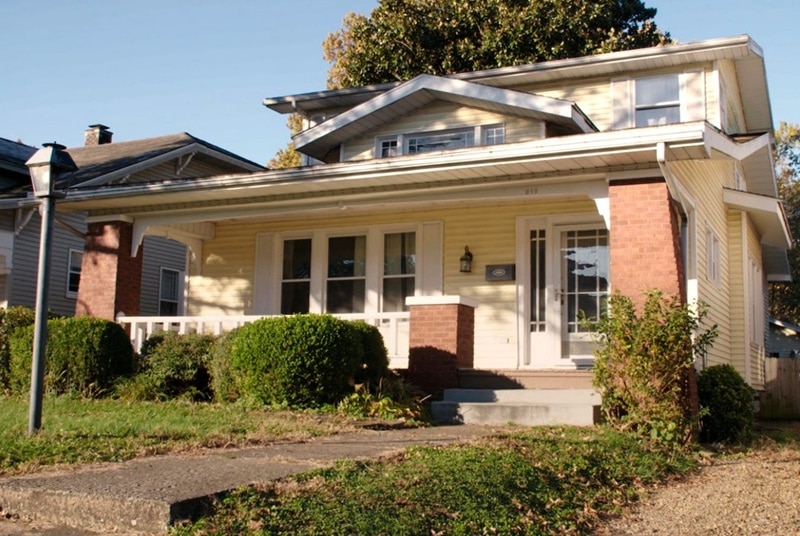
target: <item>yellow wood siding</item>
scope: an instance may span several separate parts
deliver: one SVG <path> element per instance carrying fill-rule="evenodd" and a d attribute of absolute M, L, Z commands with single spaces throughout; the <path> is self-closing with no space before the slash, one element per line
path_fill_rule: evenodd
<path fill-rule="evenodd" d="M 759 390 L 764 388 L 764 351 L 765 343 L 763 330 L 767 330 L 767 324 L 766 311 L 763 309 L 755 311 L 758 318 L 751 319 L 751 322 L 756 322 L 762 327 L 761 331 L 756 340 L 750 340 L 749 356 L 750 362 L 750 381 L 752 387 Z M 763 266 L 761 254 L 760 240 L 752 220 L 744 213 L 747 224 L 747 251 L 748 257 L 753 259 L 758 266 Z M 766 287 L 766 283 L 762 269 L 761 273 L 762 277 L 761 284 L 761 296 L 750 298 L 759 300 L 759 303 L 766 304 L 765 291 Z M 750 330 L 750 325 L 745 327 Z"/>
<path fill-rule="evenodd" d="M 729 258 L 730 274 L 730 302 L 731 324 L 731 347 L 739 350 L 733 354 L 731 363 L 741 375 L 745 378 L 745 358 L 747 339 L 746 309 L 745 284 L 746 280 L 744 268 L 746 259 L 744 255 L 743 242 L 743 215 L 741 211 L 735 210 L 728 210 L 728 240 L 731 245 Z"/>
<path fill-rule="evenodd" d="M 719 109 L 722 116 L 720 122 L 715 124 L 721 126 L 722 130 L 729 133 L 742 133 L 745 129 L 744 116 L 740 94 L 734 66 L 732 61 L 728 60 L 724 60 L 717 63 L 719 75 L 719 88 L 721 92 Z"/>
<path fill-rule="evenodd" d="M 344 161 L 364 160 L 374 158 L 375 139 L 379 137 L 401 134 L 439 131 L 449 129 L 505 124 L 506 143 L 529 141 L 541 138 L 543 129 L 540 121 L 494 113 L 453 103 L 437 102 L 416 111 L 401 119 L 361 137 L 351 140 L 344 144 Z"/>
<path fill-rule="evenodd" d="M 732 335 L 733 329 L 731 317 L 731 270 L 734 263 L 731 258 L 731 247 L 742 247 L 731 244 L 727 209 L 723 201 L 723 187 L 733 187 L 733 163 L 721 161 L 674 162 L 672 168 L 696 202 L 697 260 L 698 299 L 709 306 L 706 327 L 717 324 L 720 333 L 713 346 L 708 352 L 707 361 L 709 365 L 730 363 L 734 355 L 736 359 L 742 360 L 743 348 L 733 348 Z M 707 235 L 709 230 L 715 234 L 720 244 L 720 282 L 716 283 L 709 280 L 707 261 Z"/>
<path fill-rule="evenodd" d="M 201 273 L 190 276 L 188 315 L 249 314 L 253 312 L 253 288 L 256 242 L 258 233 L 307 233 L 321 229 L 331 231 L 365 229 L 370 226 L 413 224 L 439 220 L 443 225 L 443 293 L 447 295 L 461 295 L 477 300 L 480 304 L 476 312 L 475 366 L 481 368 L 515 368 L 517 364 L 517 314 L 516 281 L 485 282 L 485 268 L 487 264 L 512 264 L 516 262 L 515 224 L 518 216 L 597 212 L 594 203 L 587 200 L 515 204 L 511 205 L 451 208 L 443 210 L 372 214 L 265 223 L 257 221 L 223 222 L 217 225 L 215 238 L 206 242 L 203 249 Z M 473 269 L 468 275 L 459 271 L 459 259 L 466 244 L 474 254 Z"/>
<path fill-rule="evenodd" d="M 610 79 L 593 79 L 595 80 L 582 81 L 569 85 L 562 84 L 550 86 L 523 87 L 517 89 L 548 97 L 566 100 L 577 104 L 580 108 L 591 120 L 600 131 L 609 130 L 612 122 L 612 101 Z"/>

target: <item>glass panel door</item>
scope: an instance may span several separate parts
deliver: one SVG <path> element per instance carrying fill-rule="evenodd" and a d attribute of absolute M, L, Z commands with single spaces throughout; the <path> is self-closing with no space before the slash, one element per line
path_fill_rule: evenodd
<path fill-rule="evenodd" d="M 609 290 L 609 250 L 607 230 L 583 226 L 560 230 L 560 246 L 559 250 L 560 278 L 558 285 L 558 299 L 561 311 L 562 360 L 569 359 L 580 365 L 593 358 L 592 325 L 605 311 Z"/>

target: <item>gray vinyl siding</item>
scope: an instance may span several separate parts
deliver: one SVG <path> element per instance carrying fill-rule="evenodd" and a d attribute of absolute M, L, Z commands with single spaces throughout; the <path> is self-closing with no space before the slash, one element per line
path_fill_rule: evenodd
<path fill-rule="evenodd" d="M 10 279 L 10 287 L 9 306 L 20 305 L 34 307 L 36 298 L 41 217 L 35 213 L 17 237 L 15 243 L 12 273 Z M 67 295 L 67 275 L 69 253 L 70 249 L 82 250 L 84 243 L 83 239 L 57 225 L 53 225 L 52 246 L 50 262 L 50 284 L 48 304 L 50 310 L 63 315 L 73 315 L 75 310 L 76 297 Z M 59 214 L 58 218 L 82 232 L 86 231 L 85 216 L 81 214 Z"/>
<path fill-rule="evenodd" d="M 185 273 L 187 260 L 187 248 L 182 244 L 173 240 L 160 237 L 148 236 L 143 240 L 142 277 L 140 315 L 151 316 L 159 314 L 159 292 L 161 267 Z"/>
<path fill-rule="evenodd" d="M 14 210 L 8 210 L 6 211 L 0 211 L 0 231 L 13 231 L 14 227 Z"/>

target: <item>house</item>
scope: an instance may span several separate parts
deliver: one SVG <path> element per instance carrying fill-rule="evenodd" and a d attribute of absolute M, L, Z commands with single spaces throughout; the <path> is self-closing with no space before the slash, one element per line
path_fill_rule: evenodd
<path fill-rule="evenodd" d="M 773 171 L 773 128 L 762 49 L 747 35 L 443 76 L 424 75 L 397 83 L 268 98 L 264 106 L 281 114 L 301 113 L 307 127 L 293 139 L 306 164 L 301 168 L 142 184 L 132 182 L 75 188 L 59 206 L 63 210 L 90 214 L 82 277 L 92 268 L 93 287 L 81 285 L 80 298 L 90 310 L 103 300 L 102 290 L 120 285 L 115 273 L 134 262 L 140 238 L 156 229 L 188 244 L 196 260 L 189 268 L 186 323 L 205 330 L 226 318 L 240 322 L 262 315 L 314 312 L 369 319 L 383 330 L 396 366 L 408 366 L 433 387 L 486 384 L 490 379 L 509 378 L 518 385 L 550 387 L 577 379 L 588 386 L 593 341 L 580 317 L 601 315 L 608 294 L 616 290 L 638 299 L 651 287 L 710 305 L 708 321 L 719 325 L 719 338 L 697 366 L 731 362 L 757 390 L 763 387 L 765 284 L 789 279 L 787 256 L 790 238 Z M 116 258 L 87 264 L 89 252 L 117 248 Z M 155 318 L 128 319 L 137 332 L 148 330 Z M 112 234 L 111 242 L 90 238 Z"/>
<path fill-rule="evenodd" d="M 796 358 L 800 356 L 800 326 L 785 321 L 781 321 L 773 318 L 768 318 L 767 345 L 766 352 L 769 357 L 781 358 L 786 357 Z"/>
<path fill-rule="evenodd" d="M 112 184 L 161 182 L 168 179 L 193 178 L 224 173 L 263 170 L 261 166 L 185 133 L 139 140 L 112 143 L 112 133 L 105 125 L 92 125 L 85 131 L 85 146 L 67 150 L 79 168 L 61 187 L 69 189 L 87 187 L 102 188 Z M 36 293 L 40 222 L 36 204 L 29 201 L 30 176 L 25 163 L 38 149 L 23 144 L 0 138 L 0 307 L 19 305 L 35 306 Z M 140 306 L 137 312 L 153 315 L 175 315 L 184 313 L 184 294 L 187 258 L 187 246 L 169 238 L 169 233 L 155 231 L 145 241 L 142 265 Z M 74 315 L 77 306 L 87 220 L 85 212 L 59 212 L 54 227 L 49 302 L 50 309 L 62 315 Z"/>

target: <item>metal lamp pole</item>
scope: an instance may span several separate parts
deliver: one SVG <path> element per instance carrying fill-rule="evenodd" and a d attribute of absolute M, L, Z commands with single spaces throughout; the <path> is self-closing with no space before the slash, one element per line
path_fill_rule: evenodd
<path fill-rule="evenodd" d="M 37 151 L 26 163 L 29 169 L 32 181 L 34 196 L 40 200 L 41 227 L 33 347 L 28 435 L 32 437 L 41 427 L 42 405 L 47 332 L 47 315 L 49 288 L 51 241 L 55 203 L 56 198 L 64 197 L 63 193 L 54 191 L 55 179 L 58 173 L 77 170 L 77 167 L 62 145 L 54 144 L 44 144 L 44 148 Z"/>

